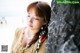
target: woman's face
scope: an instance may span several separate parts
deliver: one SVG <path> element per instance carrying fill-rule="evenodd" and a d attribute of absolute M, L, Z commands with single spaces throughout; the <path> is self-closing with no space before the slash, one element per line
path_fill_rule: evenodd
<path fill-rule="evenodd" d="M 44 19 L 38 16 L 36 16 L 35 12 L 32 8 L 30 11 L 29 9 L 27 21 L 27 25 L 28 29 L 33 30 L 39 30 L 43 24 L 44 23 Z"/>

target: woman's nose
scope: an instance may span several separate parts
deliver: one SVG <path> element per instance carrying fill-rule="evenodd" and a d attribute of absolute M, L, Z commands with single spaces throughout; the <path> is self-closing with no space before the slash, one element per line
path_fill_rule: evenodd
<path fill-rule="evenodd" d="M 32 20 L 29 16 L 28 21 L 28 22 L 32 23 Z"/>

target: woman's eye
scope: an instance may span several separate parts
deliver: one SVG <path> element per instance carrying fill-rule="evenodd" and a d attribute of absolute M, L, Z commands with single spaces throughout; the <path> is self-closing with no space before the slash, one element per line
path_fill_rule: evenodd
<path fill-rule="evenodd" d="M 35 20 L 39 20 L 40 19 L 34 18 Z"/>
<path fill-rule="evenodd" d="M 40 20 L 37 18 L 32 18 L 35 20 Z"/>
<path fill-rule="evenodd" d="M 30 15 L 26 16 L 29 17 L 30 17 Z"/>
<path fill-rule="evenodd" d="M 28 17 L 30 17 L 29 15 Z"/>

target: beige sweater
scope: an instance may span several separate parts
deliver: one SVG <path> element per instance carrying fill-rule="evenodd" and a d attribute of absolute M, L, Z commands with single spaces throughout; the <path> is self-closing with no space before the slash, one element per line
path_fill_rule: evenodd
<path fill-rule="evenodd" d="M 28 48 L 26 48 L 22 47 L 22 41 L 24 36 L 24 32 L 23 28 L 18 28 L 17 30 L 16 28 L 15 36 L 11 49 L 10 53 L 35 53 L 37 45 L 38 40 L 34 43 Z M 47 39 L 46 39 L 41 46 L 38 52 L 39 53 L 46 53 L 46 47 L 45 47 Z"/>

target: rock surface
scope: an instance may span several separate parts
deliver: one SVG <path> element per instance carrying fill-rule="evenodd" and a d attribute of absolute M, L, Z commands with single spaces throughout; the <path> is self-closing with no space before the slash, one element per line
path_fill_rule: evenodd
<path fill-rule="evenodd" d="M 50 23 L 48 29 L 48 41 L 46 46 L 47 48 L 47 53 L 80 53 L 80 5 L 78 4 L 70 5 L 72 4 L 56 4 L 56 0 L 52 0 L 51 7 L 51 16 Z"/>

